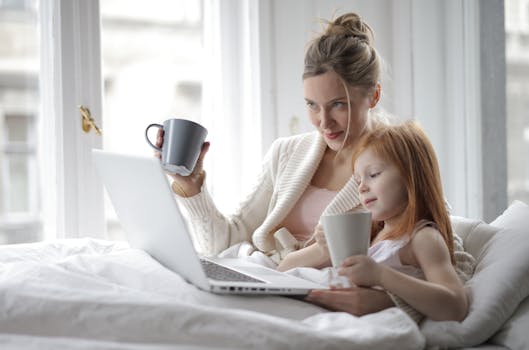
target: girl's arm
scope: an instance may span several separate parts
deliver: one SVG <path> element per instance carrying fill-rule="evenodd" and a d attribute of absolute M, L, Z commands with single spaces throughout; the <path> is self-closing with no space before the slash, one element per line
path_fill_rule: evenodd
<path fill-rule="evenodd" d="M 322 225 L 318 224 L 315 229 L 314 234 L 315 243 L 296 251 L 289 253 L 280 263 L 277 268 L 280 271 L 284 271 L 298 267 L 311 267 L 320 268 L 330 266 L 330 258 L 324 234 Z"/>
<path fill-rule="evenodd" d="M 296 251 L 289 253 L 280 263 L 277 268 L 278 271 L 285 271 L 293 268 L 300 267 L 308 267 L 321 268 L 329 265 L 330 261 L 327 256 L 323 255 L 320 248 L 318 246 L 316 242 L 314 244 Z"/>
<path fill-rule="evenodd" d="M 347 275 L 353 283 L 364 286 L 370 286 L 377 285 L 398 296 L 420 312 L 434 320 L 452 320 L 463 321 L 468 311 L 468 303 L 463 286 L 459 279 L 451 262 L 448 249 L 444 241 L 438 231 L 430 227 L 426 227 L 415 235 L 410 243 L 413 257 L 424 272 L 426 280 L 422 280 L 409 276 L 384 265 L 378 264 L 366 256 L 356 256 L 346 259 L 341 270 L 341 274 Z"/>

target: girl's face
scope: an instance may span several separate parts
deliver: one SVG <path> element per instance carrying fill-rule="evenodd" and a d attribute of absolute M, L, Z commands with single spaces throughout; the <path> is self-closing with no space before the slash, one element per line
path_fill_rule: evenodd
<path fill-rule="evenodd" d="M 349 95 L 351 99 L 351 114 L 350 123 L 348 129 L 348 112 L 347 93 L 339 77 L 334 71 L 311 77 L 304 79 L 304 93 L 308 111 L 311 122 L 322 135 L 329 148 L 335 151 L 354 145 L 366 127 L 368 119 L 368 111 L 371 106 L 370 98 L 363 95 L 359 88 L 348 87 Z"/>
<path fill-rule="evenodd" d="M 361 202 L 364 207 L 372 213 L 372 219 L 376 221 L 383 221 L 387 224 L 401 215 L 406 207 L 407 203 L 407 189 L 398 168 L 393 164 L 379 157 L 369 148 L 365 149 L 356 160 L 354 166 L 354 177 L 357 183 Z"/>

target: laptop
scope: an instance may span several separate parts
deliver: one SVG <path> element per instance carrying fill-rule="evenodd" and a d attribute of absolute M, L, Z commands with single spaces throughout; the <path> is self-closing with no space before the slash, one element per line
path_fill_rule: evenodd
<path fill-rule="evenodd" d="M 257 294 L 304 295 L 313 289 L 329 289 L 326 286 L 280 272 L 243 259 L 209 258 L 199 256 L 194 248 L 187 223 L 170 188 L 168 178 L 161 167 L 159 158 L 120 154 L 94 149 L 92 153 L 96 169 L 104 184 L 131 247 L 144 250 L 162 265 L 178 274 L 191 283 L 203 290 L 223 294 Z"/>

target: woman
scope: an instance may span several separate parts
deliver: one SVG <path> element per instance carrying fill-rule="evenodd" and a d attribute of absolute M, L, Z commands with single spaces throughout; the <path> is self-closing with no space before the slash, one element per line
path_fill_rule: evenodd
<path fill-rule="evenodd" d="M 298 266 L 320 267 L 328 263 L 328 254 L 312 238 L 321 215 L 349 211 L 359 205 L 357 185 L 352 176 L 352 151 L 362 134 L 371 128 L 379 119 L 370 112 L 379 102 L 381 91 L 380 81 L 381 60 L 373 45 L 373 31 L 357 14 L 347 13 L 328 23 L 327 29 L 310 43 L 305 56 L 305 65 L 303 77 L 304 92 L 309 118 L 317 131 L 276 140 L 265 157 L 262 171 L 252 192 L 240 205 L 234 214 L 226 216 L 219 212 L 205 186 L 205 173 L 202 167 L 204 157 L 210 146 L 208 142 L 204 144 L 198 163 L 192 174 L 186 177 L 172 174 L 172 188 L 187 209 L 194 231 L 195 243 L 203 253 L 211 255 L 219 254 L 229 248 L 236 255 L 251 254 L 254 250 L 269 257 L 281 271 Z M 341 309 L 335 300 L 343 302 L 342 310 L 356 314 L 369 313 L 392 306 L 393 302 L 385 292 L 372 289 L 355 288 L 344 291 L 332 291 L 337 297 L 330 306 L 335 309 Z M 163 143 L 161 131 L 158 135 L 158 144 Z M 320 299 L 319 304 L 326 303 Z"/>

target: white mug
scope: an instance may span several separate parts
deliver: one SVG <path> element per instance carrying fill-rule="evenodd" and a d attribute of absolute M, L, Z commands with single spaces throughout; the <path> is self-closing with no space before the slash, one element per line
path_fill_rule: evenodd
<path fill-rule="evenodd" d="M 339 267 L 344 259 L 350 256 L 357 255 L 366 255 L 370 244 L 371 226 L 371 213 L 366 211 L 356 211 L 322 216 L 321 219 L 333 267 Z"/>

